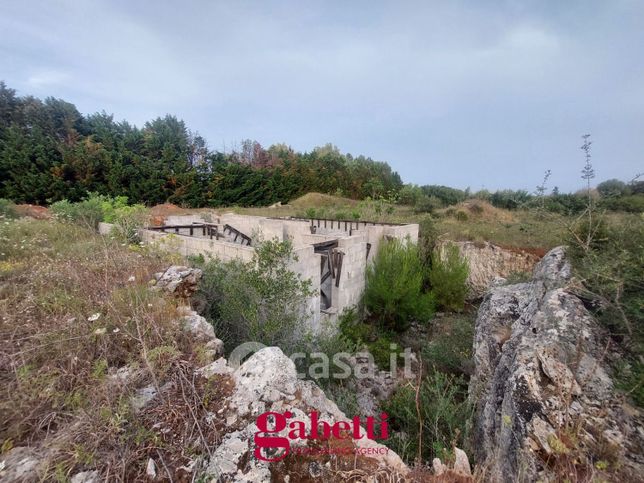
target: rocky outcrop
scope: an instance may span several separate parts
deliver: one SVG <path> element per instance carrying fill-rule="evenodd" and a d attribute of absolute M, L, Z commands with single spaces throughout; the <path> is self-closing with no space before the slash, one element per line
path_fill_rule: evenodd
<path fill-rule="evenodd" d="M 472 475 L 471 468 L 467 454 L 459 448 L 455 447 L 453 448 L 454 456 L 454 461 L 452 469 L 449 467 L 438 458 L 434 458 L 432 462 L 432 467 L 433 471 L 436 476 L 443 476 L 441 475 L 450 476 L 471 477 Z M 453 481 L 457 478 L 446 480 L 447 481 Z"/>
<path fill-rule="evenodd" d="M 369 357 L 367 353 L 357 353 L 349 358 L 348 362 L 351 367 L 354 374 L 359 374 L 360 376 L 350 380 L 349 387 L 355 392 L 357 404 L 360 409 L 361 414 L 375 416 L 379 411 L 379 404 L 390 397 L 396 389 L 404 380 L 401 374 L 394 374 L 390 371 L 386 371 L 380 370 L 374 362 L 372 357 Z"/>
<path fill-rule="evenodd" d="M 331 424 L 341 421 L 352 421 L 353 415 L 344 415 L 333 402 L 329 400 L 321 389 L 311 382 L 298 379 L 295 364 L 276 347 L 268 347 L 257 352 L 231 374 L 235 383 L 234 391 L 228 400 L 224 414 L 229 430 L 218 447 L 212 449 L 205 476 L 220 481 L 240 482 L 297 481 L 308 481 L 316 478 L 322 481 L 340 481 L 352 475 L 362 475 L 364 481 L 375 481 L 376 475 L 388 475 L 388 481 L 396 481 L 408 473 L 408 468 L 394 452 L 367 437 L 364 428 L 360 428 L 361 439 L 333 439 L 320 441 L 311 439 L 292 439 L 289 453 L 282 461 L 268 462 L 256 458 L 254 437 L 258 430 L 256 423 L 258 415 L 269 411 L 282 414 L 288 411 L 293 416 L 288 420 L 308 422 L 311 412 L 317 412 L 321 421 Z M 288 427 L 270 436 L 286 437 L 290 431 Z M 268 449 L 261 449 L 265 456 L 273 458 L 277 453 Z M 220 363 L 215 373 L 230 372 Z M 305 430 L 310 434 L 310 424 Z"/>
<path fill-rule="evenodd" d="M 224 352 L 224 345 L 222 341 L 216 337 L 213 325 L 195 311 L 187 306 L 181 306 L 178 309 L 185 330 L 190 333 L 193 339 L 198 342 L 204 343 L 205 353 L 209 359 L 214 360 L 222 356 Z"/>
<path fill-rule="evenodd" d="M 576 296 L 565 290 L 572 274 L 563 247 L 549 252 L 535 268 L 532 282 L 493 288 L 486 296 L 479 310 L 474 341 L 475 372 L 470 384 L 470 397 L 476 408 L 473 446 L 477 452 L 476 457 L 486 471 L 485 481 L 556 481 L 562 467 L 581 475 L 590 475 L 629 478 L 644 474 L 644 434 L 640 412 L 626 404 L 614 391 L 607 359 L 612 352 L 598 325 Z"/>
<path fill-rule="evenodd" d="M 524 250 L 503 248 L 499 246 L 486 242 L 459 241 L 455 242 L 450 241 L 441 244 L 441 250 L 444 250 L 447 244 L 453 244 L 459 249 L 460 255 L 468 261 L 469 271 L 467 282 L 469 289 L 468 298 L 473 299 L 483 296 L 498 278 L 504 278 L 514 274 L 529 273 L 539 260 L 539 256 Z"/>
<path fill-rule="evenodd" d="M 176 265 L 172 265 L 164 272 L 155 273 L 152 283 L 155 290 L 162 290 L 168 293 L 177 295 L 183 298 L 189 298 L 196 290 L 203 273 L 200 269 Z"/>

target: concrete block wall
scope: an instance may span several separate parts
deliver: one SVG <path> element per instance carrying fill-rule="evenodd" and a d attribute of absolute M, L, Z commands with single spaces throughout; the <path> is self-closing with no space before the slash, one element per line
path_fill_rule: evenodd
<path fill-rule="evenodd" d="M 365 287 L 365 275 L 367 262 L 366 255 L 366 238 L 365 234 L 360 234 L 338 240 L 338 250 L 344 253 L 340 275 L 340 280 L 338 288 L 333 283 L 332 304 L 339 314 L 347 308 L 354 306 L 359 302 Z"/>
<path fill-rule="evenodd" d="M 207 221 L 205 218 L 209 218 L 204 214 L 203 216 L 199 214 L 195 214 L 193 215 L 171 215 L 165 217 L 165 225 L 188 225 L 194 223 L 203 223 Z M 216 222 L 215 216 L 210 218 L 215 222 Z"/>
<path fill-rule="evenodd" d="M 315 234 L 311 234 L 309 221 L 268 218 L 227 213 L 215 219 L 211 219 L 213 223 L 229 224 L 252 238 L 261 233 L 264 240 L 274 239 L 283 240 L 289 238 L 293 241 L 294 253 L 298 260 L 291 263 L 291 269 L 305 280 L 309 280 L 314 294 L 308 299 L 306 309 L 310 317 L 311 330 L 318 331 L 327 323 L 335 324 L 337 317 L 342 311 L 359 303 L 365 288 L 366 268 L 376 254 L 383 238 L 388 237 L 417 242 L 419 225 L 415 224 L 403 225 L 376 225 L 352 222 L 350 236 L 343 223 L 328 221 L 325 228 L 322 222 Z M 232 243 L 203 238 L 199 230 L 195 230 L 194 236 L 189 236 L 189 229 L 182 229 L 179 234 L 141 230 L 142 241 L 149 243 L 154 243 L 185 256 L 198 255 L 229 261 L 235 259 L 251 261 L 254 253 L 254 248 Z M 332 280 L 332 307 L 321 314 L 320 310 L 320 297 L 321 255 L 315 253 L 313 243 L 338 239 L 338 250 L 344 253 L 338 288 Z M 166 225 L 181 225 L 206 222 L 200 215 L 168 216 Z M 109 234 L 113 225 L 105 223 L 99 223 L 99 233 Z M 367 259 L 367 243 L 372 245 Z"/>
<path fill-rule="evenodd" d="M 218 258 L 224 261 L 229 261 L 235 259 L 240 259 L 248 262 L 252 259 L 254 252 L 253 248 L 233 243 L 212 240 L 205 238 L 199 238 L 181 235 L 171 234 L 147 230 L 141 230 L 141 239 L 146 243 L 157 243 L 161 248 L 174 251 L 185 257 L 192 255 L 194 256 L 203 255 L 206 259 L 211 258 Z"/>
<path fill-rule="evenodd" d="M 305 246 L 294 249 L 294 254 L 297 260 L 292 261 L 290 268 L 293 272 L 298 273 L 303 280 L 310 280 L 310 289 L 314 293 L 308 300 L 305 310 L 310 314 L 310 327 L 314 332 L 318 332 L 320 328 L 320 277 L 321 255 L 315 253 L 313 246 Z"/>
<path fill-rule="evenodd" d="M 259 233 L 264 240 L 271 240 L 275 238 L 281 241 L 283 240 L 283 225 L 281 220 L 265 218 L 266 217 L 239 215 L 232 213 L 225 213 L 220 218 L 221 224 L 228 224 L 241 232 L 254 239 Z"/>

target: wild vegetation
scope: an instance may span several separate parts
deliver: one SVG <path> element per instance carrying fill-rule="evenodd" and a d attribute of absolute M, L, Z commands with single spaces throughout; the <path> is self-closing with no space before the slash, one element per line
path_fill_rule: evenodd
<path fill-rule="evenodd" d="M 208 261 L 195 260 L 196 264 L 204 270 L 204 275 L 198 292 L 195 297 L 195 302 L 214 326 L 218 335 L 224 342 L 229 351 L 242 343 L 250 341 L 261 343 L 268 346 L 278 346 L 289 354 L 293 352 L 301 339 L 308 334 L 303 330 L 310 315 L 303 307 L 307 298 L 311 293 L 309 280 L 301 280 L 298 274 L 292 271 L 289 264 L 295 259 L 290 241 L 281 242 L 273 240 L 266 240 L 256 246 L 252 260 L 245 262 L 241 260 L 234 260 L 226 262 L 216 259 Z"/>
<path fill-rule="evenodd" d="M 112 481 L 130 481 L 144 478 L 148 457 L 162 458 L 170 467 L 182 466 L 204 441 L 194 438 L 194 418 L 205 417 L 211 400 L 216 407 L 215 389 L 194 383 L 191 366 L 202 366 L 200 345 L 186 335 L 178 321 L 177 301 L 149 289 L 148 282 L 154 273 L 174 260 L 161 253 L 100 236 L 87 227 L 55 221 L 21 219 L 0 224 L 0 383 L 0 439 L 3 453 L 17 446 L 36 446 L 45 440 L 42 457 L 48 466 L 42 478 L 48 481 L 68 481 L 72 473 L 95 468 Z M 130 402 L 137 388 L 150 384 L 157 389 L 170 381 L 180 392 L 136 416 Z M 173 433 L 161 433 L 152 427 L 159 422 L 172 425 Z"/>
<path fill-rule="evenodd" d="M 53 450 L 49 477 L 63 481 L 74 471 L 99 467 L 124 479 L 142 476 L 147 455 L 156 454 L 178 463 L 196 448 L 186 443 L 191 430 L 179 423 L 187 439 L 169 439 L 151 430 L 153 415 L 137 420 L 127 402 L 143 381 L 158 387 L 169 381 L 182 389 L 180 404 L 195 404 L 201 418 L 215 407 L 216 390 L 186 380 L 192 366 L 202 364 L 203 350 L 177 327 L 177 302 L 146 289 L 151 274 L 170 263 L 169 255 L 138 244 L 137 229 L 150 220 L 149 204 L 171 202 L 186 207 L 229 207 L 244 214 L 420 223 L 420 242 L 384 241 L 366 273 L 366 290 L 359 306 L 340 315 L 339 331 L 313 336 L 302 329 L 307 313 L 302 308 L 311 288 L 289 268 L 294 259 L 291 243 L 268 240 L 258 244 L 251 262 L 192 259 L 205 273 L 194 303 L 214 326 L 229 352 L 239 343 L 251 340 L 281 347 L 286 353 L 319 351 L 329 354 L 367 349 L 380 369 L 390 369 L 390 354 L 411 346 L 417 355 L 416 378 L 401 386 L 381 407 L 391 416 L 392 439 L 387 443 L 409 463 L 426 464 L 436 456 L 449 459 L 453 444 L 468 449 L 472 409 L 466 397 L 472 365 L 472 340 L 476 306 L 466 302 L 468 266 L 448 240 L 490 241 L 502 246 L 525 249 L 541 255 L 557 244 L 568 244 L 575 274 L 574 290 L 610 334 L 610 343 L 620 357 L 614 368 L 617 384 L 629 402 L 644 406 L 644 183 L 635 178 L 629 182 L 610 179 L 594 187 L 589 138 L 584 139 L 585 164 L 581 175 L 587 188 L 575 194 L 547 191 L 548 171 L 535 192 L 509 190 L 472 192 L 443 186 L 404 184 L 386 163 L 342 153 L 330 145 L 300 154 L 281 144 L 265 149 L 250 140 L 228 154 L 209 150 L 204 140 L 171 115 L 150 122 L 140 129 L 105 114 L 82 116 L 73 105 L 54 98 L 17 97 L 14 91 L 0 83 L 0 311 L 1 451 L 50 437 Z M 348 382 L 317 378 L 317 382 L 351 415 L 361 411 Z M 48 204 L 53 220 L 39 221 L 22 218 L 25 202 Z M 129 366 L 137 374 L 130 384 L 120 381 L 115 369 Z M 101 220 L 115 225 L 111 237 L 98 237 L 94 231 Z M 304 358 L 298 364 L 305 370 L 311 362 Z M 278 200 L 285 205 L 265 208 Z"/>

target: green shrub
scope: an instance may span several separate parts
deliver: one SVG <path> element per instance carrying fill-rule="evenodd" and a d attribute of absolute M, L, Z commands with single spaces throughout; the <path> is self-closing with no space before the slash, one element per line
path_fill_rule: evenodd
<path fill-rule="evenodd" d="M 427 185 L 421 187 L 422 192 L 427 196 L 432 197 L 436 197 L 445 206 L 455 205 L 467 199 L 468 195 L 468 191 L 464 191 L 459 189 L 436 185 Z"/>
<path fill-rule="evenodd" d="M 400 190 L 398 194 L 398 203 L 402 205 L 414 206 L 422 195 L 422 191 L 420 187 L 412 184 L 408 184 L 403 186 Z"/>
<path fill-rule="evenodd" d="M 416 405 L 416 388 L 406 385 L 401 388 L 388 400 L 382 404 L 382 409 L 389 415 L 391 427 L 394 432 L 385 443 L 408 463 L 415 461 L 419 453 L 419 429 L 422 425 L 422 447 L 420 452 L 423 462 L 429 462 L 435 457 L 445 458 L 445 452 L 450 450 L 453 444 L 462 448 L 468 437 L 472 411 L 467 401 L 467 384 L 462 378 L 435 372 L 421 382 L 419 393 L 419 412 Z"/>
<path fill-rule="evenodd" d="M 460 210 L 455 212 L 455 219 L 458 221 L 466 221 L 470 218 L 469 217 L 466 212 Z"/>
<path fill-rule="evenodd" d="M 417 245 L 408 242 L 395 239 L 382 242 L 373 263 L 368 265 L 366 273 L 365 305 L 371 316 L 383 329 L 400 332 L 405 330 L 414 319 L 425 323 L 430 318 L 433 312 L 433 300 L 431 295 L 423 292 L 423 267 L 419 258 Z"/>
<path fill-rule="evenodd" d="M 69 202 L 68 200 L 62 200 L 54 203 L 49 207 L 52 213 L 60 221 L 78 224 L 96 229 L 98 226 L 99 222 L 103 221 L 103 210 L 102 206 L 103 200 L 97 197 L 93 197 L 76 203 Z"/>
<path fill-rule="evenodd" d="M 118 217 L 123 215 L 122 209 L 128 208 L 128 198 L 125 196 L 119 196 L 112 198 L 95 194 L 90 194 L 90 199 L 96 197 L 101 200 L 101 207 L 103 214 L 103 221 L 107 223 L 112 223 L 116 222 Z M 133 205 L 136 206 L 141 207 L 144 205 Z"/>
<path fill-rule="evenodd" d="M 309 281 L 302 280 L 299 275 L 289 269 L 289 264 L 294 258 L 291 242 L 265 241 L 256 246 L 252 261 L 235 260 L 225 262 L 215 259 L 202 267 L 204 272 L 198 291 L 193 298 L 195 303 L 202 308 L 203 315 L 214 325 L 218 335 L 224 342 L 227 350 L 231 350 L 241 343 L 251 341 L 259 342 L 269 346 L 276 345 L 288 353 L 294 349 L 301 338 L 309 315 L 303 308 L 307 298 L 311 294 Z"/>
<path fill-rule="evenodd" d="M 138 243 L 138 231 L 147 221 L 147 210 L 144 206 L 139 204 L 128 206 L 127 197 L 121 196 L 115 198 L 95 193 L 90 193 L 87 199 L 73 204 L 67 200 L 62 200 L 52 204 L 50 208 L 55 217 L 60 220 L 91 227 L 96 229 L 101 221 L 114 224 L 113 233 L 120 239 L 129 243 Z"/>
<path fill-rule="evenodd" d="M 516 209 L 520 207 L 531 200 L 532 196 L 525 190 L 500 190 L 490 195 L 489 202 L 496 207 L 511 210 Z"/>
<path fill-rule="evenodd" d="M 392 353 L 398 354 L 397 358 L 399 362 L 402 361 L 402 350 L 398 343 L 394 342 L 392 334 L 381 334 L 376 340 L 365 345 L 366 350 L 370 353 L 379 369 L 388 371 L 391 370 L 391 357 Z"/>
<path fill-rule="evenodd" d="M 616 373 L 616 387 L 631 397 L 634 403 L 640 408 L 644 407 L 644 363 L 638 360 L 632 359 L 626 362 L 623 361 L 617 368 Z"/>
<path fill-rule="evenodd" d="M 439 234 L 434 221 L 432 217 L 428 215 L 422 218 L 419 222 L 419 238 L 418 247 L 420 260 L 424 267 L 429 267 L 431 264 L 431 256 L 435 247 Z"/>
<path fill-rule="evenodd" d="M 596 315 L 613 336 L 627 349 L 635 359 L 644 355 L 644 280 L 641 275 L 644 271 L 644 225 L 641 215 L 627 215 L 621 221 L 605 222 L 601 243 L 592 243 L 589 250 L 574 249 L 570 250 L 573 265 L 577 278 L 583 282 L 588 298 L 598 300 Z"/>
<path fill-rule="evenodd" d="M 644 194 L 636 194 L 628 196 L 614 197 L 600 200 L 599 205 L 601 208 L 605 208 L 612 211 L 620 211 L 634 213 L 640 213 L 644 212 Z"/>
<path fill-rule="evenodd" d="M 110 215 L 113 225 L 112 233 L 119 239 L 128 243 L 137 243 L 140 241 L 139 236 L 139 229 L 145 226 L 149 217 L 147 207 L 138 204 L 130 206 L 122 206 L 114 209 Z"/>
<path fill-rule="evenodd" d="M 459 311 L 464 307 L 465 299 L 467 292 L 467 286 L 466 282 L 469 271 L 467 261 L 461 257 L 457 246 L 449 243 L 441 248 L 434 250 L 429 278 L 433 294 L 437 303 L 444 309 Z"/>
<path fill-rule="evenodd" d="M 569 229 L 567 244 L 571 247 L 573 252 L 584 252 L 589 249 L 598 250 L 605 247 L 610 237 L 605 217 L 600 213 L 594 212 L 594 216 L 590 219 L 585 215 L 578 219 Z"/>
<path fill-rule="evenodd" d="M 340 334 L 356 348 L 365 342 L 373 340 L 373 326 L 361 321 L 355 308 L 348 308 L 343 311 L 339 318 L 338 325 Z"/>
<path fill-rule="evenodd" d="M 14 219 L 18 217 L 18 213 L 17 213 L 15 205 L 12 201 L 2 198 L 0 198 L 0 219 Z"/>
<path fill-rule="evenodd" d="M 434 196 L 421 195 L 418 198 L 414 206 L 414 211 L 418 213 L 431 213 L 438 209 L 442 208 L 443 204 L 440 199 Z"/>
<path fill-rule="evenodd" d="M 433 330 L 434 335 L 429 343 L 422 350 L 422 359 L 426 366 L 432 370 L 459 375 L 469 375 L 472 368 L 472 351 L 474 332 L 474 322 L 471 317 L 459 316 L 453 318 L 445 318 L 441 320 L 441 324 Z"/>

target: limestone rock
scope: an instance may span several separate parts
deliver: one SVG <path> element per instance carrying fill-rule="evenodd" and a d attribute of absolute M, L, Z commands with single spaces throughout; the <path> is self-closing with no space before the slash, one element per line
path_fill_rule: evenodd
<path fill-rule="evenodd" d="M 402 380 L 397 377 L 397 374 L 392 374 L 392 372 L 379 370 L 373 361 L 367 354 L 362 353 L 358 353 L 349 358 L 348 363 L 356 377 L 351 380 L 351 389 L 355 392 L 357 401 L 361 414 L 366 415 L 376 415 L 379 411 L 379 403 L 389 398 L 400 384 Z"/>
<path fill-rule="evenodd" d="M 0 481 L 5 482 L 35 482 L 40 481 L 39 472 L 43 469 L 42 458 L 35 450 L 27 447 L 15 447 L 5 454 L 0 456 Z"/>
<path fill-rule="evenodd" d="M 156 479 L 157 474 L 155 461 L 151 458 L 149 458 L 146 467 L 146 475 L 151 479 Z"/>
<path fill-rule="evenodd" d="M 432 466 L 435 476 L 439 476 L 443 474 L 447 471 L 448 467 L 442 463 L 442 461 L 438 458 L 434 458 L 432 462 Z"/>
<path fill-rule="evenodd" d="M 522 250 L 511 250 L 486 242 L 458 241 L 448 241 L 439 246 L 439 250 L 444 251 L 447 244 L 454 244 L 459 250 L 460 255 L 467 260 L 469 268 L 467 283 L 469 288 L 468 298 L 473 299 L 483 296 L 488 289 L 503 282 L 505 278 L 512 274 L 530 272 L 539 260 L 538 255 Z"/>
<path fill-rule="evenodd" d="M 470 398 L 475 406 L 474 445 L 478 461 L 487 468 L 486 478 L 490 481 L 549 481 L 554 478 L 544 460 L 566 454 L 570 450 L 559 436 L 565 433 L 572 421 L 576 424 L 578 445 L 600 461 L 604 456 L 592 453 L 594 448 L 610 448 L 624 474 L 633 476 L 644 474 L 644 437 L 636 429 L 642 426 L 642 414 L 636 410 L 626 411 L 620 397 L 615 394 L 606 357 L 606 340 L 600 328 L 579 299 L 565 288 L 571 277 L 571 269 L 563 248 L 559 247 L 547 253 L 535 268 L 531 282 L 492 288 L 480 306 L 475 329 L 474 352 L 475 371 L 470 383 Z"/>
<path fill-rule="evenodd" d="M 165 272 L 155 274 L 155 279 L 154 288 L 158 290 L 162 290 L 172 294 L 185 298 L 189 298 L 197 289 L 198 283 L 204 273 L 198 268 L 190 268 L 185 266 L 173 265 L 168 268 Z"/>
<path fill-rule="evenodd" d="M 471 475 L 471 469 L 469 461 L 467 455 L 464 451 L 459 448 L 454 447 L 455 458 L 454 467 L 454 471 L 461 473 L 465 475 Z"/>
<path fill-rule="evenodd" d="M 341 440 L 353 446 L 350 455 L 292 455 L 295 448 L 309 445 L 310 440 L 291 440 L 291 451 L 284 461 L 269 463 L 254 457 L 255 444 L 254 437 L 257 430 L 256 419 L 259 414 L 270 411 L 280 413 L 291 411 L 293 420 L 308 421 L 310 412 L 317 411 L 320 420 L 331 424 L 338 421 L 350 421 L 353 415 L 346 416 L 338 408 L 335 403 L 329 400 L 321 389 L 312 382 L 298 379 L 295 364 L 276 347 L 267 347 L 255 353 L 231 374 L 236 387 L 228 400 L 225 416 L 229 423 L 229 431 L 223 438 L 221 444 L 212 450 L 205 476 L 220 481 L 243 482 L 269 482 L 275 473 L 286 481 L 286 477 L 297 479 L 299 472 L 307 472 L 323 481 L 334 481 L 334 473 L 346 463 L 346 467 L 353 469 L 356 465 L 369 477 L 374 478 L 376 474 L 406 475 L 409 470 L 394 452 L 372 440 L 366 438 L 366 432 L 361 428 L 362 440 Z M 273 436 L 286 436 L 288 429 L 286 428 Z M 333 468 L 325 463 L 334 461 Z M 362 452 L 355 455 L 355 448 Z M 273 453 L 264 450 L 267 456 Z M 207 368 L 201 368 L 203 374 Z M 221 366 L 215 372 L 221 371 Z"/>
<path fill-rule="evenodd" d="M 191 333 L 197 341 L 206 342 L 216 339 L 215 331 L 212 325 L 203 317 L 189 307 L 183 306 L 178 308 L 178 311 L 181 316 L 185 329 Z"/>
<path fill-rule="evenodd" d="M 76 474 L 71 478 L 70 483 L 98 483 L 101 481 L 100 476 L 98 471 L 94 470 L 92 471 L 88 471 L 80 472 Z"/>
<path fill-rule="evenodd" d="M 222 357 L 215 361 L 197 370 L 197 374 L 207 378 L 210 378 L 215 375 L 230 374 L 235 371 L 227 365 L 227 361 Z"/>

